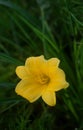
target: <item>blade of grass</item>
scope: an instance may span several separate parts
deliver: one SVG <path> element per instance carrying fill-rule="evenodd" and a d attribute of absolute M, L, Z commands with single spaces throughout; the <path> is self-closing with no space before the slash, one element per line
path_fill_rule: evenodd
<path fill-rule="evenodd" d="M 34 33 L 41 39 L 42 39 L 42 36 L 50 45 L 50 46 L 54 48 L 57 53 L 59 52 L 59 50 L 56 45 L 56 43 L 52 43 L 54 42 L 50 40 L 47 36 L 42 33 L 42 31 L 37 28 L 30 23 L 23 17 L 20 15 L 16 13 L 16 14 L 28 27 L 33 30 Z"/>
<path fill-rule="evenodd" d="M 20 61 L 6 54 L 2 53 L 0 53 L 0 61 L 8 63 L 11 63 L 17 65 L 22 65 L 24 64 Z"/>
<path fill-rule="evenodd" d="M 4 36 L 0 36 L 0 40 L 3 42 L 7 43 L 18 50 L 19 51 L 23 51 L 22 47 L 19 47 L 21 46 L 16 43 L 12 41 L 10 40 L 12 39 L 7 38 Z"/>
<path fill-rule="evenodd" d="M 12 12 L 14 10 L 18 12 L 22 15 L 32 24 L 37 27 L 39 27 L 38 24 L 39 26 L 39 21 L 32 17 L 28 12 L 24 10 L 20 7 L 16 5 L 16 4 L 9 1 L 6 1 L 0 0 L 0 5 L 6 6 L 8 8 L 12 9 Z"/>
<path fill-rule="evenodd" d="M 5 46 L 0 43 L 0 49 L 6 53 L 7 54 L 9 54 L 8 50 L 4 47 Z M 1 40 L 1 39 L 0 38 L 0 40 Z"/>

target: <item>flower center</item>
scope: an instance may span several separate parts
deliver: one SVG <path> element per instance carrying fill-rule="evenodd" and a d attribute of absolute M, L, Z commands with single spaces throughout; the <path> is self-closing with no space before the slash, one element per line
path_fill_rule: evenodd
<path fill-rule="evenodd" d="M 47 75 L 43 74 L 42 73 L 39 77 L 39 82 L 43 85 L 48 84 L 50 80 L 50 79 Z"/>

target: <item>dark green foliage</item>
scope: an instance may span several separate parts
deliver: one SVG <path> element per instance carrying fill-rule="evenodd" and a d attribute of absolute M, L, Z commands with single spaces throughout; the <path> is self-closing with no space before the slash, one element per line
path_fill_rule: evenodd
<path fill-rule="evenodd" d="M 81 0 L 33 0 L 29 1 L 25 0 L 0 0 L 0 118 L 1 116 L 0 123 L 0 130 L 56 130 L 83 130 L 83 1 Z M 53 57 L 57 57 L 61 60 L 60 67 L 65 71 L 67 79 L 70 85 L 68 89 L 57 92 L 57 103 L 55 107 L 51 108 L 48 106 L 40 99 L 32 104 L 27 101 L 21 97 L 15 94 L 15 86 L 19 81 L 15 73 L 15 68 L 19 65 L 23 65 L 27 57 L 32 56 L 37 56 L 43 54 L 47 59 Z"/>

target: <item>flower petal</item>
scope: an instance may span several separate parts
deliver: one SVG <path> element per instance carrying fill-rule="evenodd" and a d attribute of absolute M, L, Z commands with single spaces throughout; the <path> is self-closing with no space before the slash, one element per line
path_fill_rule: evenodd
<path fill-rule="evenodd" d="M 16 69 L 16 73 L 20 79 L 24 79 L 24 78 L 28 77 L 28 73 L 25 68 L 24 66 L 18 66 Z"/>
<path fill-rule="evenodd" d="M 47 60 L 44 66 L 44 72 L 49 76 L 53 74 L 51 73 L 54 73 L 58 67 L 60 62 L 61 61 L 57 58 L 52 58 L 48 60 Z"/>
<path fill-rule="evenodd" d="M 52 58 L 48 60 L 47 59 L 47 63 L 49 67 L 54 67 L 52 66 L 57 67 L 58 67 L 60 62 L 61 61 L 57 58 Z"/>
<path fill-rule="evenodd" d="M 54 106 L 56 104 L 56 100 L 55 93 L 51 91 L 45 91 L 42 96 L 42 98 L 45 102 L 47 104 L 50 106 Z"/>
<path fill-rule="evenodd" d="M 39 98 L 40 97 L 43 90 L 43 87 L 42 86 L 38 86 L 40 85 L 33 82 L 25 80 L 21 80 L 17 85 L 15 90 L 17 94 L 22 96 L 27 99 L 31 102 L 33 102 Z"/>
<path fill-rule="evenodd" d="M 37 74 L 41 72 L 42 71 L 41 68 L 43 67 L 44 63 L 46 60 L 45 60 L 43 55 L 40 56 L 27 58 L 26 62 L 25 63 L 26 69 L 27 67 L 30 71 L 31 72 L 35 74 Z"/>
<path fill-rule="evenodd" d="M 67 81 L 66 83 L 65 74 L 63 70 L 58 68 L 55 72 L 55 74 L 54 72 L 51 76 L 51 80 L 49 84 L 48 89 L 53 91 L 54 90 L 55 91 L 59 91 L 61 89 L 66 88 L 70 85 L 69 84 Z"/>

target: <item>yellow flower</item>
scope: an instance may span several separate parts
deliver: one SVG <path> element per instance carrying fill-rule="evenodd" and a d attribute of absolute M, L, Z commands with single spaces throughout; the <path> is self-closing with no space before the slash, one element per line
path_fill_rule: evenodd
<path fill-rule="evenodd" d="M 55 58 L 52 58 L 48 60 L 45 60 L 43 54 L 42 56 L 34 57 L 27 58 L 27 59 L 24 66 L 18 66 L 16 69 L 16 73 L 21 80 L 17 85 L 15 90 L 17 94 L 22 96 L 31 102 L 31 103 L 35 101 L 40 97 L 42 97 L 42 98 L 45 102 L 46 103 L 51 106 L 54 106 L 56 103 L 56 93 L 54 93 L 60 90 L 60 89 L 67 88 L 69 84 L 68 85 L 68 81 L 67 83 L 65 79 L 65 74 L 63 70 L 62 70 L 58 67 L 59 65 L 59 61 L 60 63 L 59 59 Z"/>

